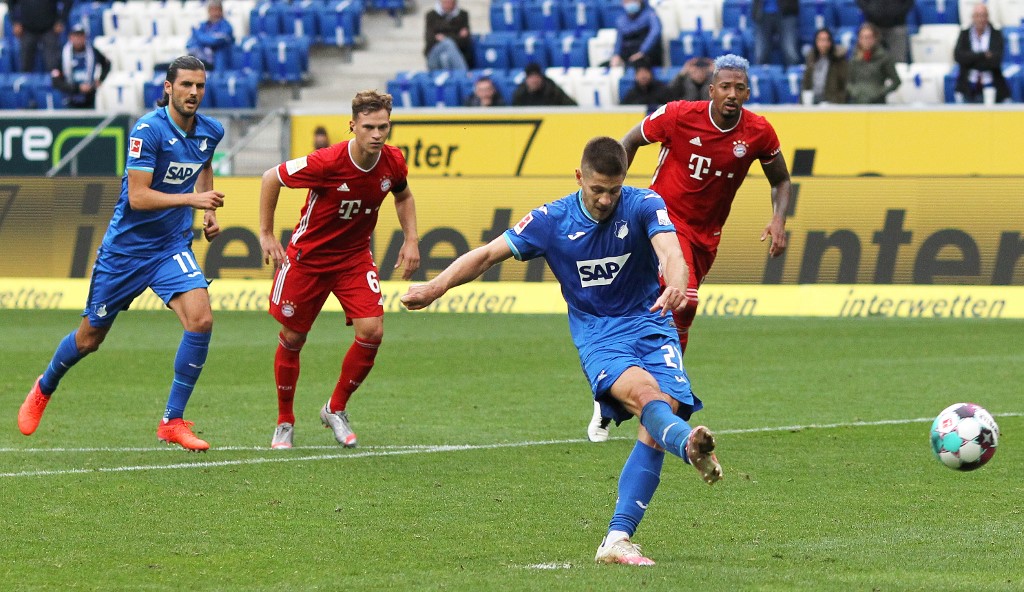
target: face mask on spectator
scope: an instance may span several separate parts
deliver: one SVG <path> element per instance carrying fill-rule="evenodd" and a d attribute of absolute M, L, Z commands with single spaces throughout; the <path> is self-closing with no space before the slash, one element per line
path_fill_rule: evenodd
<path fill-rule="evenodd" d="M 641 4 L 638 2 L 630 2 L 628 3 L 624 3 L 624 8 L 627 14 L 632 15 L 638 14 L 641 9 Z"/>

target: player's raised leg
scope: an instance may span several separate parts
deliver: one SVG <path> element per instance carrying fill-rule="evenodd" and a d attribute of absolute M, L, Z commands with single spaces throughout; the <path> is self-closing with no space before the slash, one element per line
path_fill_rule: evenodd
<path fill-rule="evenodd" d="M 207 289 L 191 289 L 173 297 L 168 304 L 181 320 L 184 330 L 174 362 L 174 375 L 165 412 L 157 430 L 158 439 L 169 444 L 177 444 L 190 451 L 206 451 L 210 444 L 194 435 L 191 429 L 193 423 L 184 421 L 183 417 L 185 408 L 205 365 L 212 334 L 213 318 Z"/>

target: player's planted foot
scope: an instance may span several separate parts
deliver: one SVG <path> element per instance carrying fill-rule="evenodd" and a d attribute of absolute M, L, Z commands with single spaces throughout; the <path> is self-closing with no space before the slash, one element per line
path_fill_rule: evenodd
<path fill-rule="evenodd" d="M 601 405 L 595 400 L 593 415 L 587 429 L 588 439 L 592 442 L 604 442 L 608 440 L 609 436 L 609 432 L 608 427 L 611 422 L 611 418 L 603 417 L 601 413 Z"/>
<path fill-rule="evenodd" d="M 41 420 L 44 411 L 51 397 L 43 394 L 39 387 L 39 383 L 42 376 L 41 374 L 35 382 L 19 410 L 18 417 L 18 425 L 21 432 L 25 435 L 31 435 L 37 428 Z"/>
<path fill-rule="evenodd" d="M 713 484 L 722 478 L 723 471 L 714 453 L 715 445 L 714 436 L 706 426 L 697 426 L 690 432 L 685 449 L 687 457 L 691 464 L 700 474 L 703 480 L 709 484 Z"/>
<path fill-rule="evenodd" d="M 157 436 L 159 441 L 169 444 L 177 444 L 190 451 L 202 452 L 209 449 L 209 444 L 203 440 L 195 436 L 191 429 L 195 422 L 186 421 L 181 418 L 175 418 L 167 421 L 161 421 L 157 430 Z"/>
<path fill-rule="evenodd" d="M 346 411 L 330 412 L 326 403 L 322 408 L 320 414 L 321 421 L 325 427 L 331 429 L 338 443 L 347 448 L 353 448 L 357 446 L 357 437 L 350 425 Z"/>
<path fill-rule="evenodd" d="M 616 541 L 610 544 L 606 544 L 606 538 L 599 547 L 595 556 L 595 562 L 606 564 L 616 564 L 646 566 L 656 565 L 654 561 L 644 556 L 641 552 L 640 546 L 631 542 L 627 537 Z"/>
<path fill-rule="evenodd" d="M 272 438 L 271 449 L 289 449 L 293 447 L 293 438 L 294 428 L 292 423 L 284 422 L 278 425 L 277 425 Z"/>

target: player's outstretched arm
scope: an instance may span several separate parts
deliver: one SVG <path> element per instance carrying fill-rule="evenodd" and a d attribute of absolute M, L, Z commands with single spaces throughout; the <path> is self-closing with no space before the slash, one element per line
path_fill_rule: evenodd
<path fill-rule="evenodd" d="M 417 227 L 415 201 L 411 191 L 407 185 L 402 191 L 394 195 L 396 212 L 404 235 L 404 241 L 399 253 L 395 268 L 403 267 L 402 280 L 409 280 L 420 265 L 419 241 Z"/>
<path fill-rule="evenodd" d="M 766 176 L 772 188 L 771 193 L 773 212 L 772 218 L 759 239 L 763 241 L 770 236 L 769 255 L 776 258 L 785 251 L 787 244 L 787 238 L 785 230 L 786 213 L 789 207 L 791 192 L 791 180 L 787 165 L 781 152 L 776 158 L 763 167 Z"/>
<path fill-rule="evenodd" d="M 457 259 L 436 277 L 426 284 L 416 284 L 410 287 L 409 291 L 401 297 L 401 303 L 411 310 L 418 310 L 426 307 L 446 293 L 449 289 L 472 281 L 496 264 L 511 257 L 513 253 L 502 235 L 488 243 L 465 254 Z"/>
<path fill-rule="evenodd" d="M 176 207 L 189 206 L 198 209 L 213 210 L 222 206 L 224 194 L 211 189 L 200 193 L 169 194 L 158 191 L 151 187 L 153 176 L 152 172 L 134 169 L 128 169 L 128 197 L 130 206 L 134 209 L 139 211 L 168 209 Z"/>
<path fill-rule="evenodd" d="M 649 144 L 645 139 L 642 132 L 642 128 L 643 122 L 641 121 L 628 132 L 623 138 L 621 142 L 625 149 L 627 157 L 627 162 L 631 165 L 639 147 Z"/>
<path fill-rule="evenodd" d="M 654 312 L 659 311 L 662 316 L 674 311 L 682 310 L 687 303 L 686 290 L 689 277 L 688 267 L 675 234 L 671 232 L 661 232 L 651 237 L 651 243 L 658 257 L 665 285 L 664 289 L 650 310 Z"/>
<path fill-rule="evenodd" d="M 208 242 L 211 241 L 220 234 L 221 230 L 217 221 L 215 210 L 204 210 L 203 221 L 203 230 L 204 236 Z M 195 192 L 200 193 L 213 190 L 214 175 L 213 174 L 212 161 L 208 161 L 200 172 L 195 185 Z"/>
<path fill-rule="evenodd" d="M 264 263 L 273 263 L 275 267 L 279 267 L 283 262 L 286 256 L 286 252 L 281 243 L 274 235 L 274 217 L 280 193 L 281 183 L 276 166 L 266 170 L 262 177 L 259 204 L 259 237 Z"/>

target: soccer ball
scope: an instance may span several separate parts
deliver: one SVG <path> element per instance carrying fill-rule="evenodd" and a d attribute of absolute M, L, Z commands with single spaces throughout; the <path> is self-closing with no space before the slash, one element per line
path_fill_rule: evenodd
<path fill-rule="evenodd" d="M 972 403 L 957 403 L 946 408 L 935 419 L 931 428 L 931 445 L 936 458 L 945 465 L 956 470 L 967 471 L 976 469 L 987 463 L 995 455 L 999 434 L 998 426 L 990 414 L 983 407 Z"/>

